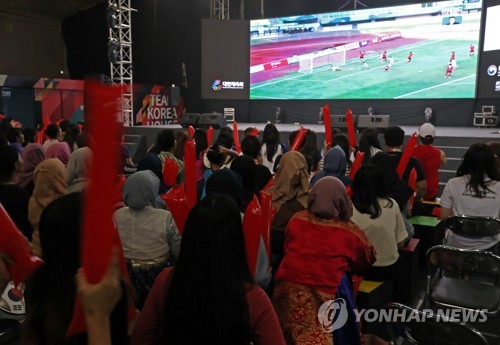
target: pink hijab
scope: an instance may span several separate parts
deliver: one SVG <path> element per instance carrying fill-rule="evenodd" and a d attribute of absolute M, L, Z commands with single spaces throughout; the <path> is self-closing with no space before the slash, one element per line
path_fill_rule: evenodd
<path fill-rule="evenodd" d="M 51 145 L 46 151 L 46 159 L 54 158 L 58 158 L 64 165 L 65 166 L 67 166 L 71 153 L 71 151 L 67 142 L 58 142 L 56 143 Z"/>
<path fill-rule="evenodd" d="M 24 149 L 22 156 L 23 164 L 23 168 L 21 173 L 19 176 L 19 181 L 18 183 L 20 187 L 25 188 L 33 181 L 33 177 L 34 171 L 37 165 L 41 163 L 45 158 L 45 153 L 41 144 L 29 143 Z"/>
<path fill-rule="evenodd" d="M 338 178 L 330 176 L 326 176 L 318 180 L 310 192 L 308 200 L 308 210 L 318 217 L 327 219 L 338 218 L 345 221 L 349 221 L 352 215 L 353 211 L 351 200 L 347 195 L 345 187 L 343 183 Z"/>

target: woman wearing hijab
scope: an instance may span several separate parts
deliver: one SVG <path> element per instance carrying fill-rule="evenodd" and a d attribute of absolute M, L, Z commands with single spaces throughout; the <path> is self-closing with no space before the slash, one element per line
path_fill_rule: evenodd
<path fill-rule="evenodd" d="M 59 142 L 52 144 L 46 151 L 46 157 L 47 159 L 52 158 L 57 158 L 65 165 L 63 166 L 67 166 L 71 153 L 71 151 L 67 142 Z"/>
<path fill-rule="evenodd" d="M 82 192 L 86 187 L 89 175 L 89 166 L 92 156 L 92 151 L 88 147 L 84 147 L 74 150 L 70 157 L 67 168 L 68 182 L 68 193 L 78 192 Z"/>
<path fill-rule="evenodd" d="M 273 301 L 287 344 L 306 344 L 325 345 L 334 343 L 332 333 L 324 331 L 318 320 L 318 311 L 324 302 L 335 299 L 340 286 L 352 272 L 366 270 L 375 260 L 375 250 L 361 229 L 350 220 L 352 213 L 352 206 L 343 184 L 338 178 L 327 176 L 316 183 L 308 197 L 308 209 L 295 214 L 290 220 L 286 229 L 285 256 L 275 276 L 276 280 Z M 358 338 L 348 344 L 360 344 L 359 332 L 353 332 L 353 337 Z"/>
<path fill-rule="evenodd" d="M 176 258 L 178 258 L 181 238 L 170 211 L 154 208 L 153 204 L 157 196 L 160 183 L 159 178 L 152 172 L 147 170 L 137 172 L 131 175 L 124 184 L 123 193 L 124 202 L 127 206 L 116 211 L 114 215 L 115 222 L 119 232 L 130 276 L 131 282 L 135 289 L 136 301 L 136 306 L 141 309 L 148 294 L 153 285 L 157 275 L 165 268 L 173 265 Z"/>
<path fill-rule="evenodd" d="M 41 163 L 45 158 L 45 153 L 42 146 L 39 144 L 32 143 L 27 145 L 24 149 L 22 157 L 23 163 L 23 168 L 21 173 L 18 178 L 18 185 L 23 188 L 31 195 L 33 192 L 34 187 L 33 178 L 34 171 L 37 165 Z"/>
<path fill-rule="evenodd" d="M 283 247 L 285 236 L 285 229 L 290 219 L 294 214 L 307 208 L 308 193 L 310 189 L 308 168 L 306 160 L 302 154 L 296 151 L 292 151 L 284 154 L 281 159 L 278 170 L 276 173 L 274 185 L 272 191 L 272 206 L 278 210 L 271 226 L 271 265 L 275 273 L 284 255 Z"/>
<path fill-rule="evenodd" d="M 311 180 L 311 187 L 320 179 L 326 176 L 332 176 L 337 178 L 343 182 L 344 186 L 352 185 L 351 179 L 346 175 L 347 164 L 347 160 L 344 152 L 339 146 L 335 146 L 328 151 L 324 159 L 323 170 L 315 174 Z"/>
<path fill-rule="evenodd" d="M 35 255 L 42 257 L 42 251 L 40 243 L 39 232 L 38 228 L 41 215 L 43 211 L 49 204 L 67 193 L 67 178 L 66 169 L 62 162 L 56 158 L 43 160 L 35 169 L 33 179 L 34 185 L 34 189 L 28 205 L 28 218 L 34 230 L 33 232 L 32 243 Z"/>

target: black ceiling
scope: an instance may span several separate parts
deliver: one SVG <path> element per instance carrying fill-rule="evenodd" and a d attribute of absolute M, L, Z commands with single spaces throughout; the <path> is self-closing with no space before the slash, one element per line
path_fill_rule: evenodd
<path fill-rule="evenodd" d="M 47 17 L 61 19 L 70 16 L 87 9 L 102 1 L 103 0 L 0 0 L 0 12 L 16 15 L 23 16 Z"/>

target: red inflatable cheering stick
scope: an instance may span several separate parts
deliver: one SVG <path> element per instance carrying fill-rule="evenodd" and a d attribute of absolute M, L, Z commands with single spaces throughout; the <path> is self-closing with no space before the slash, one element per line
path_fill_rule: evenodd
<path fill-rule="evenodd" d="M 330 147 L 331 149 L 333 141 L 331 127 L 330 108 L 329 104 L 326 104 L 323 108 L 323 119 L 325 130 L 325 140 L 329 149 Z"/>

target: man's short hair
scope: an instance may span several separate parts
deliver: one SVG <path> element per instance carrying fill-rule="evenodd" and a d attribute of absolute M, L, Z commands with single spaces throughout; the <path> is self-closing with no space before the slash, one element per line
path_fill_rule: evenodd
<path fill-rule="evenodd" d="M 386 129 L 384 133 L 384 137 L 385 143 L 387 147 L 398 147 L 403 145 L 405 133 L 403 129 L 401 127 L 397 126 L 391 126 Z"/>
<path fill-rule="evenodd" d="M 45 131 L 45 134 L 51 139 L 57 139 L 60 129 L 58 125 L 56 124 L 51 124 L 49 125 L 48 125 Z"/>
<path fill-rule="evenodd" d="M 260 154 L 261 148 L 261 144 L 260 140 L 256 137 L 251 135 L 247 135 L 242 141 L 241 145 L 241 149 L 243 154 L 251 157 L 256 160 Z"/>
<path fill-rule="evenodd" d="M 170 151 L 175 145 L 175 135 L 173 130 L 167 129 L 163 129 L 158 133 L 156 141 L 156 146 L 162 151 Z"/>

